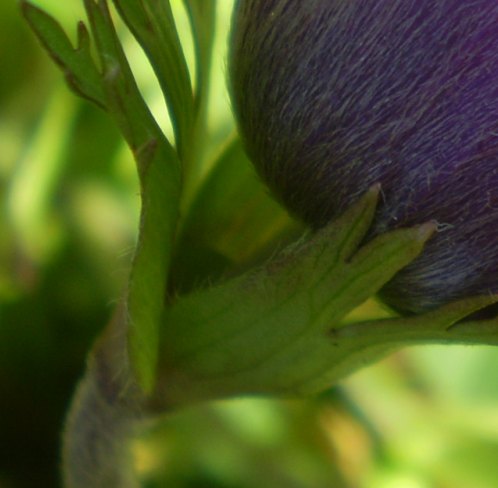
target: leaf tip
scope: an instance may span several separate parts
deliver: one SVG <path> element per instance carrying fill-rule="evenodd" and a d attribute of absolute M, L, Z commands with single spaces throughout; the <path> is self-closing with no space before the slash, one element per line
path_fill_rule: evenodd
<path fill-rule="evenodd" d="M 382 192 L 382 187 L 380 182 L 372 185 L 368 189 L 364 194 L 361 200 L 364 206 L 369 207 L 375 209 L 378 204 L 379 196 Z"/>
<path fill-rule="evenodd" d="M 38 11 L 42 10 L 30 2 L 26 0 L 19 0 L 19 7 L 21 11 L 22 14 L 27 21 L 30 22 L 30 16 L 31 12 Z"/>

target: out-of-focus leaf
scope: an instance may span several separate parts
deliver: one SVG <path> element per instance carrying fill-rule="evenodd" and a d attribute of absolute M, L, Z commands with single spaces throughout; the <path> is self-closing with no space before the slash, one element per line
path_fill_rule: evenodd
<path fill-rule="evenodd" d="M 296 225 L 281 206 L 274 201 L 258 178 L 252 165 L 246 155 L 239 138 L 234 136 L 226 145 L 210 173 L 199 190 L 188 214 L 183 230 L 184 234 L 205 242 L 235 262 L 242 262 L 250 259 L 269 242 L 285 230 Z"/>
<path fill-rule="evenodd" d="M 33 30 L 54 61 L 59 65 L 64 72 L 68 85 L 79 95 L 94 102 L 101 107 L 105 107 L 105 99 L 99 74 L 91 55 L 90 48 L 90 38 L 86 26 L 82 21 L 78 25 L 78 41 L 75 49 L 66 34 L 58 22 L 51 16 L 42 10 L 28 2 L 23 1 L 21 4 L 24 15 Z"/>
<path fill-rule="evenodd" d="M 207 133 L 206 127 L 208 106 L 210 91 L 211 69 L 216 22 L 216 0 L 184 0 L 184 4 L 189 16 L 195 49 L 196 75 L 194 104 L 195 116 L 191 142 L 186 158 L 186 164 L 184 173 L 185 189 L 185 200 L 190 197 L 190 192 L 195 186 L 201 172 L 204 161 L 203 152 L 205 150 Z"/>
<path fill-rule="evenodd" d="M 207 96 L 209 89 L 209 85 L 213 45 L 215 33 L 216 5 L 216 0 L 183 0 L 190 18 L 194 40 L 196 55 L 196 111 L 203 110 L 203 106 L 207 101 Z"/>
<path fill-rule="evenodd" d="M 264 186 L 259 180 L 237 137 L 232 137 L 217 159 L 212 170 L 196 193 L 196 197 L 188 211 L 177 241 L 174 263 L 174 280 L 177 288 L 184 290 L 196 284 L 192 280 L 213 280 L 228 270 L 230 266 L 243 267 L 264 254 L 278 238 L 288 235 L 300 227 L 288 215 L 269 195 Z"/>
<path fill-rule="evenodd" d="M 16 171 L 9 180 L 7 207 L 12 227 L 15 231 L 17 244 L 23 256 L 38 266 L 44 263 L 57 248 L 62 236 L 60 225 L 54 203 L 54 191 L 58 188 L 65 164 L 72 126 L 77 110 L 76 99 L 61 85 L 47 103 L 38 125 L 29 138 L 25 140 L 25 149 L 17 161 Z"/>
<path fill-rule="evenodd" d="M 212 50 L 215 32 L 216 4 L 216 0 L 183 0 L 189 15 L 194 37 L 194 41 L 196 52 L 196 92 L 201 93 L 208 90 L 212 55 Z"/>

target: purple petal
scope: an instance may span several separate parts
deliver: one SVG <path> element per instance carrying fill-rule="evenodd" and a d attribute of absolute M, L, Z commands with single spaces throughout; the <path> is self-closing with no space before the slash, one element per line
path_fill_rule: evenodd
<path fill-rule="evenodd" d="M 377 181 L 382 184 L 383 196 L 372 234 L 436 219 L 441 231 L 429 242 L 423 255 L 397 275 L 383 290 L 384 301 L 401 311 L 418 312 L 464 296 L 498 291 L 498 2 L 489 0 L 257 0 L 240 0 L 234 18 L 230 71 L 233 105 L 247 150 L 263 179 L 289 210 L 315 228 L 327 224 Z"/>

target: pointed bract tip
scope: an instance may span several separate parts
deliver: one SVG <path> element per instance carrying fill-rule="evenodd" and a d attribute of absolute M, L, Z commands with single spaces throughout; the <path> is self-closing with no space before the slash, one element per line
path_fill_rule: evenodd
<path fill-rule="evenodd" d="M 423 224 L 422 224 L 418 227 L 417 238 L 420 242 L 424 242 L 431 238 L 432 235 L 437 231 L 438 225 L 436 221 L 432 220 Z"/>

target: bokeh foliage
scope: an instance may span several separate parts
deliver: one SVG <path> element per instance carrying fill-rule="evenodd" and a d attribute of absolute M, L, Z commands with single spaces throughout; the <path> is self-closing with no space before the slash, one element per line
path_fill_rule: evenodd
<path fill-rule="evenodd" d="M 138 216 L 138 185 L 132 158 L 115 127 L 104 113 L 71 95 L 22 19 L 16 1 L 0 3 L 0 140 L 0 487 L 57 486 L 59 438 L 65 411 L 93 339 L 106 323 L 123 291 L 135 239 Z M 133 444 L 137 467 L 147 487 L 313 487 L 490 488 L 498 486 L 498 352 L 491 348 L 425 348 L 403 352 L 351 378 L 321 397 L 309 402 L 242 399 L 195 407 L 166 419 Z M 270 198 L 257 179 L 233 133 L 234 128 L 225 87 L 225 46 L 231 0 L 219 0 L 207 133 L 183 207 L 184 219 L 174 257 L 170 287 L 179 292 L 245 269 L 281 247 L 300 230 Z M 141 89 L 159 123 L 171 137 L 172 132 L 158 86 L 144 56 L 122 23 L 118 27 Z M 80 0 L 39 0 L 35 3 L 55 15 L 71 34 L 83 11 Z M 187 60 L 193 72 L 193 51 L 186 15 L 179 0 L 171 1 L 187 51 Z M 375 304 L 367 303 L 357 314 L 382 314 Z"/>

